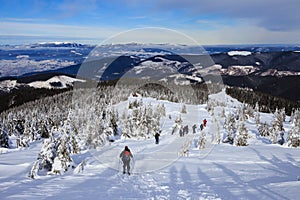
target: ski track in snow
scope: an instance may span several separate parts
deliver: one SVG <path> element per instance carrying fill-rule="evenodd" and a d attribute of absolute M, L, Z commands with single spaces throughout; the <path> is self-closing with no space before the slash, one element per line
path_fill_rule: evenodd
<path fill-rule="evenodd" d="M 61 176 L 41 176 L 34 181 L 27 177 L 31 167 L 41 147 L 40 143 L 35 143 L 28 149 L 0 154 L 0 189 L 1 199 L 116 199 L 258 199 L 297 199 L 300 182 L 296 180 L 300 173 L 300 156 L 299 149 L 288 148 L 277 145 L 269 145 L 256 138 L 254 129 L 255 123 L 248 121 L 246 125 L 252 134 L 251 145 L 244 147 L 238 147 L 225 144 L 208 144 L 206 149 L 198 150 L 192 141 L 190 148 L 189 157 L 179 157 L 178 153 L 185 142 L 194 140 L 200 136 L 200 132 L 192 134 L 191 126 L 196 122 L 198 126 L 205 117 L 208 121 L 205 131 L 208 137 L 216 128 L 212 122 L 212 118 L 206 110 L 204 105 L 197 106 L 187 105 L 187 114 L 182 114 L 183 124 L 188 123 L 191 132 L 182 138 L 177 135 L 170 135 L 172 125 L 175 117 L 179 116 L 181 105 L 164 101 L 167 115 L 162 128 L 162 134 L 159 145 L 154 144 L 154 138 L 143 140 L 135 140 L 123 139 L 104 147 L 100 150 L 89 151 L 73 156 L 74 160 L 80 161 L 86 159 L 87 163 L 82 173 L 75 174 L 72 170 Z M 135 165 L 130 176 L 122 174 L 122 167 L 118 157 L 125 145 L 129 146 L 135 158 Z M 261 114 L 266 121 L 271 121 L 270 114 Z M 227 101 L 236 104 L 230 98 L 226 97 Z M 167 119 L 170 113 L 173 120 Z M 224 99 L 215 95 L 216 99 Z M 124 106 L 124 102 L 119 105 Z"/>

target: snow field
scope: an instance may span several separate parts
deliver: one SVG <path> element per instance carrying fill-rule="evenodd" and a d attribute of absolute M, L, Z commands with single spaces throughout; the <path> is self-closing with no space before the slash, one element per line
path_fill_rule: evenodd
<path fill-rule="evenodd" d="M 154 143 L 154 138 L 144 140 L 128 139 L 122 138 L 99 149 L 86 151 L 72 156 L 75 163 L 79 164 L 82 160 L 86 161 L 81 172 L 71 170 L 60 176 L 53 175 L 41 176 L 33 181 L 27 177 L 31 167 L 41 147 L 38 142 L 29 148 L 18 151 L 13 150 L 0 154 L 0 187 L 1 199 L 258 199 L 297 199 L 300 185 L 298 178 L 300 174 L 300 153 L 298 148 L 289 148 L 275 144 L 270 144 L 258 135 L 257 128 L 253 119 L 246 120 L 246 126 L 251 137 L 248 142 L 248 146 L 242 147 L 226 144 L 215 144 L 218 128 L 222 135 L 224 131 L 222 126 L 224 121 L 220 116 L 223 106 L 215 106 L 213 116 L 206 109 L 206 105 L 186 105 L 187 114 L 180 113 L 183 104 L 160 101 L 150 98 L 144 98 L 143 103 L 150 102 L 154 105 L 163 102 L 166 109 L 166 117 L 161 119 L 162 134 L 158 145 Z M 122 165 L 118 157 L 125 145 L 129 146 L 134 156 L 135 163 L 132 167 L 133 175 L 122 175 Z M 221 92 L 210 97 L 220 102 L 226 103 L 225 114 L 236 112 L 236 108 L 242 104 Z M 188 125 L 190 130 L 189 134 L 179 138 L 178 133 L 171 135 L 174 120 L 181 115 L 184 125 Z M 208 140 L 204 149 L 199 150 L 195 144 L 200 135 L 199 126 L 205 117 L 208 121 L 207 126 L 204 130 Z M 270 123 L 273 118 L 272 114 L 261 113 L 261 121 Z M 189 142 L 189 155 L 180 156 L 181 148 Z M 119 111 L 128 105 L 125 101 L 115 106 Z M 192 124 L 197 124 L 197 134 L 192 134 Z M 284 122 L 284 126 L 287 131 L 291 128 L 288 122 Z"/>

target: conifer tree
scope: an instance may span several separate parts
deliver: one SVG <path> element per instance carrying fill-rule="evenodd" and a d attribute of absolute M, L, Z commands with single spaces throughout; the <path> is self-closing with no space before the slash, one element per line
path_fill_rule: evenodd
<path fill-rule="evenodd" d="M 6 131 L 2 129 L 4 128 L 1 127 L 1 123 L 0 126 L 0 147 L 9 148 L 10 144 L 9 136 L 8 135 Z"/>
<path fill-rule="evenodd" d="M 280 111 L 281 117 L 283 122 L 285 122 L 286 118 L 286 115 L 285 108 L 282 108 Z"/>
<path fill-rule="evenodd" d="M 39 154 L 38 158 L 39 162 L 39 169 L 44 169 L 47 171 L 51 171 L 53 162 L 54 162 L 54 159 L 56 156 L 57 151 L 55 142 L 53 137 L 48 138 L 50 139 L 45 139 L 43 143 L 43 145 L 40 153 Z"/>
<path fill-rule="evenodd" d="M 60 171 L 60 173 L 68 171 L 68 169 L 72 164 L 73 161 L 72 160 L 70 151 L 71 149 L 68 143 L 66 135 L 62 135 L 64 136 L 58 138 L 56 144 L 57 142 L 57 149 L 56 156 L 53 161 L 53 165 L 52 172 L 59 171 Z"/>
<path fill-rule="evenodd" d="M 277 108 L 274 114 L 274 118 L 272 122 L 270 134 L 270 138 L 273 144 L 276 144 L 278 141 L 278 139 L 280 132 L 284 131 L 283 126 L 283 117 L 281 113 L 280 113 L 278 109 Z"/>
<path fill-rule="evenodd" d="M 187 112 L 186 106 L 187 105 L 183 104 L 181 109 L 181 113 L 186 114 Z"/>
<path fill-rule="evenodd" d="M 287 137 L 288 145 L 294 147 L 299 147 L 300 145 L 300 110 L 298 109 L 294 111 L 292 117 L 291 115 L 292 128 L 288 133 L 288 139 Z"/>
<path fill-rule="evenodd" d="M 114 109 L 112 109 L 110 113 L 110 125 L 109 125 L 113 130 L 113 135 L 117 135 L 118 133 L 118 127 L 117 123 L 118 119 L 118 112 Z"/>
<path fill-rule="evenodd" d="M 206 141 L 206 137 L 205 130 L 204 132 L 202 129 L 201 134 L 198 141 L 198 148 L 200 149 L 204 149 L 205 147 Z"/>
<path fill-rule="evenodd" d="M 225 108 L 223 106 L 222 108 L 220 117 L 223 118 L 225 118 L 226 117 L 225 112 Z"/>
<path fill-rule="evenodd" d="M 249 137 L 248 131 L 245 125 L 245 123 L 243 119 L 240 119 L 238 123 L 238 127 L 237 127 L 235 143 L 238 146 L 246 146 L 248 145 L 247 141 Z"/>
<path fill-rule="evenodd" d="M 256 102 L 255 109 L 255 122 L 258 127 L 260 124 L 260 115 L 258 102 Z"/>
<path fill-rule="evenodd" d="M 224 138 L 223 142 L 233 144 L 234 142 L 234 134 L 236 127 L 235 128 L 236 124 L 235 119 L 233 114 L 231 113 L 229 113 L 225 120 L 224 127 L 227 131 L 227 135 L 225 139 Z"/>
<path fill-rule="evenodd" d="M 269 137 L 270 135 L 270 130 L 268 124 L 265 122 L 264 124 L 260 124 L 260 127 L 259 125 L 258 129 L 260 136 L 265 137 Z"/>

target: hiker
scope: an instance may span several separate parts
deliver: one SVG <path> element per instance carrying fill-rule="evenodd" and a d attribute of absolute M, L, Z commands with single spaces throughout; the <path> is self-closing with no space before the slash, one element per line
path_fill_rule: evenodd
<path fill-rule="evenodd" d="M 203 121 L 203 126 L 206 127 L 207 120 L 205 118 Z"/>
<path fill-rule="evenodd" d="M 282 132 L 280 133 L 281 139 L 278 140 L 278 144 L 283 145 L 285 141 L 284 136 L 284 132 Z"/>
<path fill-rule="evenodd" d="M 195 123 L 192 127 L 193 131 L 193 135 L 194 134 L 196 133 L 196 129 L 197 127 Z"/>
<path fill-rule="evenodd" d="M 179 132 L 180 137 L 183 137 L 184 135 L 184 133 L 182 127 L 180 127 Z"/>
<path fill-rule="evenodd" d="M 133 156 L 129 148 L 127 147 L 129 146 L 125 146 L 124 150 L 120 153 L 120 158 L 122 159 L 123 165 L 123 174 L 125 174 L 125 171 L 127 167 L 127 172 L 129 176 L 130 174 L 130 161 L 132 157 L 133 159 Z"/>
<path fill-rule="evenodd" d="M 204 127 L 203 128 L 203 124 L 200 125 L 200 130 L 202 131 Z"/>
<path fill-rule="evenodd" d="M 158 144 L 159 144 L 159 138 L 161 131 L 161 130 L 157 132 L 156 133 L 154 137 L 155 137 L 155 143 Z"/>
<path fill-rule="evenodd" d="M 187 125 L 183 127 L 183 135 L 188 134 L 189 131 L 188 126 L 189 125 Z"/>

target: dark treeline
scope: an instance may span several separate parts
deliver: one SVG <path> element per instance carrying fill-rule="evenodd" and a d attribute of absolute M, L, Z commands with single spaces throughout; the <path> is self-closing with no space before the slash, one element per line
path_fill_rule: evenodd
<path fill-rule="evenodd" d="M 227 87 L 226 89 L 226 93 L 242 102 L 244 102 L 253 106 L 254 107 L 257 101 L 260 107 L 260 111 L 265 112 L 275 112 L 276 108 L 280 109 L 284 108 L 287 115 L 291 115 L 292 111 L 297 108 L 300 108 L 300 102 L 297 102 L 278 97 L 277 97 L 267 94 L 255 91 L 249 89 L 233 87 Z"/>
<path fill-rule="evenodd" d="M 70 90 L 72 88 L 64 89 L 52 89 L 40 88 L 40 89 L 29 87 L 19 87 L 21 88 L 14 89 L 8 92 L 1 92 L 0 90 L 0 113 L 10 108 L 16 107 L 21 105 L 27 102 L 33 101 L 38 99 L 46 97 L 53 96 L 56 94 L 63 93 Z"/>

